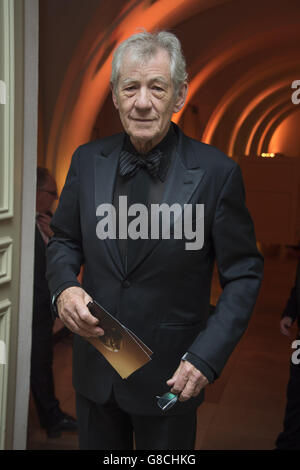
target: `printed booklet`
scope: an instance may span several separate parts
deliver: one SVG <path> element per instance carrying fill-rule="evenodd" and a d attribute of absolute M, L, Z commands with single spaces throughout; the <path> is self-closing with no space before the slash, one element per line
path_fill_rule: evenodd
<path fill-rule="evenodd" d="M 104 336 L 86 338 L 108 361 L 119 374 L 122 378 L 126 378 L 145 364 L 151 360 L 152 351 L 131 331 L 123 325 L 100 305 L 95 301 L 89 303 L 87 306 L 92 314 L 99 320 L 99 325 L 105 332 Z"/>

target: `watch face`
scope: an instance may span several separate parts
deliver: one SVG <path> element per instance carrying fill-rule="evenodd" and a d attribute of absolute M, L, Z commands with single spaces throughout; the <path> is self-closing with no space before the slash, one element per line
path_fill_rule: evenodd
<path fill-rule="evenodd" d="M 160 397 L 157 397 L 158 399 L 157 403 L 158 405 L 162 410 L 162 411 L 166 411 L 176 404 L 178 397 L 178 396 L 170 392 L 168 392 L 166 393 Z"/>

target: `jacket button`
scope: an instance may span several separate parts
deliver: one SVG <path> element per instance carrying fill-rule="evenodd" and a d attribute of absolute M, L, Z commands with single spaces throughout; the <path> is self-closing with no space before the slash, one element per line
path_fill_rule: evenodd
<path fill-rule="evenodd" d="M 126 278 L 122 283 L 122 286 L 125 288 L 129 288 L 131 284 L 130 281 L 129 282 Z"/>

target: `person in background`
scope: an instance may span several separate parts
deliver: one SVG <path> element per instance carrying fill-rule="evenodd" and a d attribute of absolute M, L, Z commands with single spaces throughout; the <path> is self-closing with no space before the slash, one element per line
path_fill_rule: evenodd
<path fill-rule="evenodd" d="M 50 210 L 53 203 L 58 198 L 56 182 L 47 169 L 42 167 L 37 167 L 37 176 L 36 209 L 35 244 L 34 277 L 33 310 L 32 333 L 31 372 L 31 388 L 41 427 L 45 429 L 49 438 L 59 437 L 64 430 L 77 430 L 77 424 L 74 418 L 61 411 L 58 400 L 55 396 L 53 372 L 52 368 L 53 354 L 53 317 L 51 311 L 50 294 L 45 276 L 46 268 L 46 246 L 53 233 L 50 228 L 51 214 Z"/>
<path fill-rule="evenodd" d="M 294 362 L 293 355 L 290 362 L 290 375 L 287 387 L 287 401 L 283 426 L 283 431 L 278 435 L 275 446 L 277 450 L 290 449 L 295 449 L 300 450 L 300 362 L 298 363 Z M 297 269 L 295 284 L 291 290 L 289 298 L 280 321 L 280 329 L 281 333 L 287 336 L 291 337 L 291 327 L 297 319 L 298 330 L 297 339 L 300 340 L 300 260 L 299 258 Z"/>

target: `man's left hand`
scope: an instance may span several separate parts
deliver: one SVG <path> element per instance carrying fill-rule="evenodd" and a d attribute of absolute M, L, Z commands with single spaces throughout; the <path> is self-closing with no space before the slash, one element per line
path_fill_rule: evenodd
<path fill-rule="evenodd" d="M 205 387 L 209 383 L 206 377 L 194 366 L 188 361 L 181 361 L 179 366 L 175 372 L 172 378 L 167 381 L 167 385 L 172 387 L 170 391 L 178 396 L 178 401 L 186 401 L 192 397 L 196 396 L 200 393 L 201 389 Z"/>

